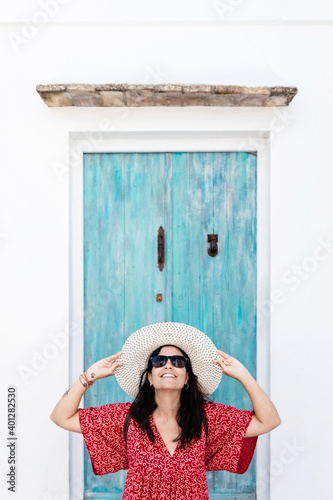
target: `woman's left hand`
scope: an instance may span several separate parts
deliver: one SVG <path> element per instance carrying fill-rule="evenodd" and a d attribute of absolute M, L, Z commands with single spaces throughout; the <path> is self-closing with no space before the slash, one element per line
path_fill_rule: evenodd
<path fill-rule="evenodd" d="M 246 430 L 245 437 L 254 437 L 268 432 L 281 424 L 281 420 L 277 411 L 274 405 L 268 396 L 258 384 L 249 372 L 239 361 L 220 350 L 216 352 L 222 357 L 214 361 L 222 368 L 224 374 L 237 380 L 242 384 L 250 397 L 253 407 L 254 412 L 250 423 Z"/>
<path fill-rule="evenodd" d="M 218 354 L 220 355 L 222 359 L 218 359 L 213 361 L 221 367 L 224 374 L 232 378 L 239 380 L 242 376 L 248 370 L 238 360 L 222 351 L 217 350 Z"/>

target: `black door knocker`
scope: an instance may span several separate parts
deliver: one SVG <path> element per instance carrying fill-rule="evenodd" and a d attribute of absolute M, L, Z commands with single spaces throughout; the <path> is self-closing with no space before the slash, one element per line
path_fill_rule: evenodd
<path fill-rule="evenodd" d="M 207 237 L 207 241 L 210 242 L 210 246 L 208 249 L 208 253 L 211 257 L 215 257 L 217 255 L 218 251 L 218 244 L 217 246 L 218 238 L 218 234 L 208 234 Z"/>

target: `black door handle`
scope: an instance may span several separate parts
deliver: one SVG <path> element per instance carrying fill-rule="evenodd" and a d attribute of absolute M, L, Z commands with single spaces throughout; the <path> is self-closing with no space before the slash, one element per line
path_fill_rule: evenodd
<path fill-rule="evenodd" d="M 165 234 L 164 230 L 162 226 L 161 225 L 158 231 L 157 244 L 157 249 L 158 261 L 157 263 L 160 271 L 162 272 L 164 267 L 165 257 Z"/>

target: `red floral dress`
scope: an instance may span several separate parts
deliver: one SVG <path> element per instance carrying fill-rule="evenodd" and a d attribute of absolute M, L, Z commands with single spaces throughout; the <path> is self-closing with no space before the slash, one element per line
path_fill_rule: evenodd
<path fill-rule="evenodd" d="M 217 403 L 205 403 L 204 407 L 208 423 L 208 440 L 203 428 L 200 440 L 194 440 L 188 448 L 182 450 L 179 442 L 172 456 L 168 450 L 156 426 L 153 416 L 150 414 L 150 422 L 155 438 L 155 443 L 152 443 L 134 419 L 130 421 L 126 448 L 123 432 L 124 419 L 132 403 L 116 403 L 94 408 L 80 409 L 80 424 L 87 449 L 90 456 L 94 475 L 102 475 L 116 472 L 122 469 L 128 469 L 122 500 L 209 500 L 206 476 L 206 471 L 226 470 L 235 473 L 242 474 L 248 469 L 254 453 L 257 437 L 245 438 L 245 433 L 252 417 L 253 411 L 243 410 Z"/>

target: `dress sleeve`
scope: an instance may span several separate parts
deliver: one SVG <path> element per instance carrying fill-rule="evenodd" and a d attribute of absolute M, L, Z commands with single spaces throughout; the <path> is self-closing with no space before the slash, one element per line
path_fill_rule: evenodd
<path fill-rule="evenodd" d="M 116 472 L 122 469 L 127 469 L 128 467 L 126 446 L 123 433 L 123 427 L 125 419 L 131 403 L 118 403 L 95 407 L 91 407 L 84 409 L 80 408 L 79 417 L 80 425 L 84 439 L 91 461 L 93 471 L 95 475 L 103 475 Z"/>
<path fill-rule="evenodd" d="M 258 436 L 247 438 L 244 437 L 254 411 L 244 410 L 240 410 L 233 407 L 217 403 L 206 403 L 204 407 L 206 412 L 208 424 L 208 436 L 206 444 L 205 463 L 207 471 L 225 470 L 233 473 L 242 474 L 246 472 L 252 460 L 256 445 Z"/>

